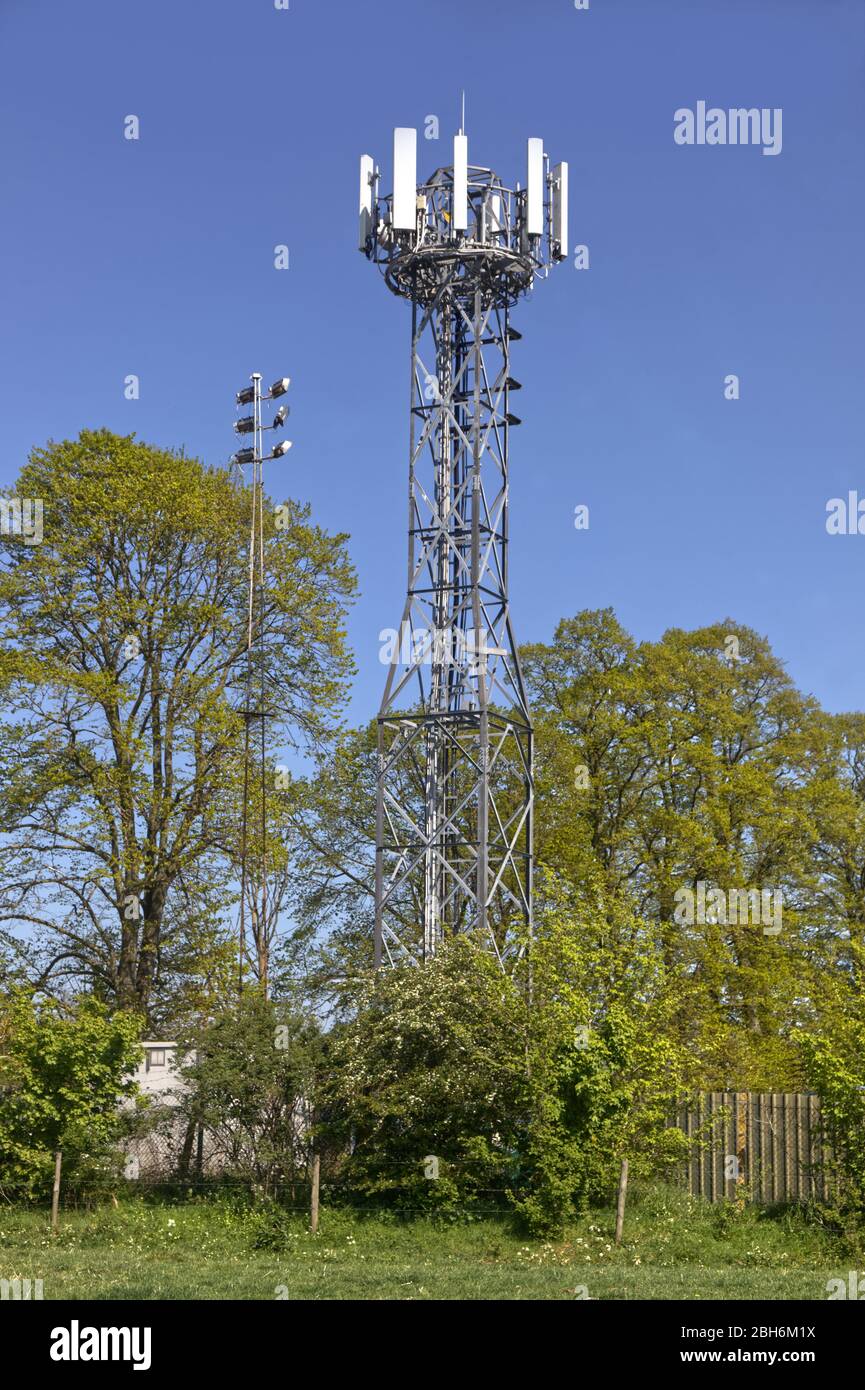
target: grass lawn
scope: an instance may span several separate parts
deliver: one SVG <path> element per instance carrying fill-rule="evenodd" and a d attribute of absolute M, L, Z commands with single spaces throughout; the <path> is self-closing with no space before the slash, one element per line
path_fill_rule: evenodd
<path fill-rule="evenodd" d="M 587 1297 L 597 1299 L 827 1299 L 826 1282 L 863 1265 L 863 1250 L 841 1243 L 821 1226 L 794 1211 L 768 1212 L 704 1204 L 670 1188 L 653 1187 L 635 1195 L 626 1219 L 625 1241 L 618 1251 L 612 1244 L 613 1210 L 595 1210 L 556 1241 L 533 1241 L 515 1232 L 507 1221 L 483 1220 L 445 1227 L 423 1219 L 410 1222 L 325 1209 L 315 1238 L 305 1230 L 302 1215 L 278 1216 L 276 1221 L 218 1199 L 171 1205 L 131 1198 L 87 1212 L 63 1212 L 59 1236 L 51 1237 L 45 1212 L 7 1208 L 0 1212 L 0 1278 L 42 1279 L 45 1299 L 356 1299 L 563 1300 Z"/>

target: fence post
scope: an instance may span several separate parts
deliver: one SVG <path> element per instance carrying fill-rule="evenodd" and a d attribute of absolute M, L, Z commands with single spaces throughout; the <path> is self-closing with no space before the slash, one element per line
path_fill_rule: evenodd
<path fill-rule="evenodd" d="M 319 1220 L 320 1163 L 320 1155 L 317 1151 L 313 1153 L 312 1170 L 310 1224 L 310 1230 L 313 1235 L 317 1232 Z"/>
<path fill-rule="evenodd" d="M 748 1092 L 738 1092 L 735 1099 L 737 1175 L 734 1191 L 736 1198 L 743 1197 L 747 1192 L 747 1184 L 750 1179 L 750 1155 L 748 1149 L 748 1123 L 750 1103 L 750 1096 Z"/>
<path fill-rule="evenodd" d="M 59 1205 L 62 1158 L 62 1151 L 55 1151 L 55 1165 L 52 1198 L 51 1226 L 52 1234 L 57 1235 L 59 1224 Z"/>
<path fill-rule="evenodd" d="M 617 1199 L 615 1235 L 615 1245 L 621 1244 L 625 1211 L 626 1194 L 628 1179 L 628 1158 L 622 1158 Z"/>

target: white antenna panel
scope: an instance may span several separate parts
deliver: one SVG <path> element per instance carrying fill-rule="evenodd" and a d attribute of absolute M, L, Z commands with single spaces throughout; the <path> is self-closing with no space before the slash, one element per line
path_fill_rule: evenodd
<path fill-rule="evenodd" d="M 562 161 L 552 170 L 552 239 L 558 244 L 556 255 L 560 260 L 568 255 L 568 164 Z"/>
<path fill-rule="evenodd" d="M 373 196 L 372 179 L 374 171 L 374 161 L 370 155 L 362 155 L 360 161 L 359 220 L 359 250 L 366 250 L 367 239 L 372 232 L 372 206 Z"/>
<path fill-rule="evenodd" d="M 394 173 L 392 219 L 395 230 L 415 231 L 417 220 L 417 132 L 415 128 L 394 128 Z"/>
<path fill-rule="evenodd" d="M 454 231 L 468 231 L 468 162 L 467 135 L 459 134 L 454 137 L 453 175 L 453 217 L 452 226 Z"/>
<path fill-rule="evenodd" d="M 544 175 L 543 138 L 528 138 L 526 217 L 526 233 L 530 236 L 542 236 L 544 229 Z"/>

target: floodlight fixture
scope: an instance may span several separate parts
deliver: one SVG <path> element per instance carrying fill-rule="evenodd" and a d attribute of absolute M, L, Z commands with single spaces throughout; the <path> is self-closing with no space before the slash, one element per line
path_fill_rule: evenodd
<path fill-rule="evenodd" d="M 255 458 L 255 452 L 253 448 L 247 448 L 237 452 L 233 457 L 232 462 L 238 465 L 244 465 L 254 462 Z"/>
<path fill-rule="evenodd" d="M 292 446 L 292 441 L 286 440 L 282 440 L 279 444 L 275 445 L 271 453 L 271 458 L 275 459 L 283 456 L 288 453 Z"/>
<path fill-rule="evenodd" d="M 235 422 L 234 429 L 239 434 L 245 434 L 252 433 L 255 427 L 255 421 L 254 416 L 247 416 L 241 418 Z"/>
<path fill-rule="evenodd" d="M 290 385 L 290 378 L 284 377 L 274 382 L 271 387 L 269 393 L 270 398 L 276 398 L 286 393 Z"/>
<path fill-rule="evenodd" d="M 285 423 L 287 415 L 289 414 L 289 408 L 284 403 L 277 411 L 272 422 L 271 428 L 275 430 L 283 427 Z"/>
<path fill-rule="evenodd" d="M 236 401 L 237 405 L 245 405 L 253 403 L 255 396 L 255 387 L 249 386 L 236 393 Z"/>

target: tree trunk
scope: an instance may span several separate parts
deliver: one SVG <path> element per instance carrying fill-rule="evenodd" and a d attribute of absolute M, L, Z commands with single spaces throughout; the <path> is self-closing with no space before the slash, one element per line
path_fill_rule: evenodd
<path fill-rule="evenodd" d="M 196 1120 L 190 1120 L 187 1125 L 178 1164 L 179 1177 L 183 1180 L 188 1179 L 190 1167 L 196 1128 Z"/>

